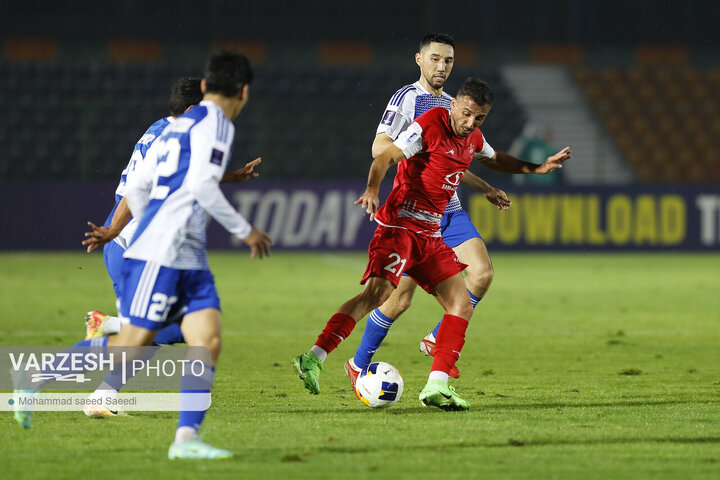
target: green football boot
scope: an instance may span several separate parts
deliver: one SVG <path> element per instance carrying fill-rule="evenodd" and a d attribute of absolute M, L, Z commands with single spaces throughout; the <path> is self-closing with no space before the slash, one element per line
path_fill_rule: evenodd
<path fill-rule="evenodd" d="M 455 389 L 446 382 L 439 380 L 429 380 L 418 397 L 424 406 L 433 406 L 448 411 L 456 411 L 469 410 L 470 406 L 468 402 L 461 398 L 455 393 Z"/>
<path fill-rule="evenodd" d="M 293 358 L 293 364 L 298 373 L 300 378 L 304 381 L 305 388 L 309 390 L 311 394 L 317 395 L 320 391 L 319 376 L 322 369 L 322 363 L 318 357 L 312 352 L 308 352 L 297 357 Z"/>
<path fill-rule="evenodd" d="M 204 442 L 198 438 L 179 443 L 172 443 L 167 454 L 169 459 L 222 459 L 229 458 L 233 456 L 232 452 L 214 447 Z"/>
<path fill-rule="evenodd" d="M 22 428 L 27 429 L 31 428 L 33 417 L 33 409 L 34 403 L 40 392 L 36 389 L 31 388 L 30 384 L 22 372 L 11 369 L 10 373 L 12 378 L 14 389 L 12 402 L 14 418 Z"/>

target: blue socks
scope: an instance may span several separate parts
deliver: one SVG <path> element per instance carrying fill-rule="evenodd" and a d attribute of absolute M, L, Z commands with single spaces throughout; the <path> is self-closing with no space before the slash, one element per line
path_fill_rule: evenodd
<path fill-rule="evenodd" d="M 394 319 L 389 318 L 381 313 L 377 308 L 370 313 L 367 321 L 361 342 L 355 354 L 354 359 L 355 365 L 362 369 L 368 366 L 371 362 L 374 354 L 382 343 L 394 321 Z"/>
<path fill-rule="evenodd" d="M 383 315 L 377 307 L 370 314 L 367 321 L 361 342 L 354 356 L 354 362 L 357 367 L 362 369 L 368 366 L 372 361 L 372 357 L 381 345 L 389 330 L 395 320 Z M 482 297 L 478 297 L 468 291 L 474 309 Z M 436 337 L 440 324 L 439 322 L 432 331 L 433 336 Z"/>
<path fill-rule="evenodd" d="M 483 297 L 478 297 L 468 290 L 468 291 L 471 301 L 473 309 L 474 309 L 482 298 Z M 435 327 L 432 332 L 433 337 L 437 339 L 437 334 L 439 329 L 442 322 L 442 319 Z"/>
<path fill-rule="evenodd" d="M 180 409 L 177 428 L 184 427 L 190 427 L 197 431 L 200 427 L 206 414 L 207 408 L 203 410 L 198 409 L 203 403 L 208 406 L 210 402 L 210 393 L 212 386 L 214 376 L 215 368 L 209 365 L 205 364 L 204 373 L 202 377 L 196 377 L 192 375 L 185 375 L 181 378 L 180 399 Z M 185 408 L 193 408 L 193 410 L 185 410 Z"/>

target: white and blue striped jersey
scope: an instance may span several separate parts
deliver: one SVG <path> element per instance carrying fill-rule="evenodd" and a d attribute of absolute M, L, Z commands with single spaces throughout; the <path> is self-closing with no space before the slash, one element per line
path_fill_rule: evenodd
<path fill-rule="evenodd" d="M 400 88 L 391 98 L 386 108 L 381 121 L 376 130 L 376 134 L 386 133 L 393 141 L 397 140 L 398 136 L 410 126 L 417 117 L 435 107 L 442 107 L 450 111 L 453 97 L 443 91 L 440 97 L 433 95 L 418 82 Z M 445 209 L 445 213 L 462 210 L 462 206 L 456 191 Z M 478 153 L 483 156 L 488 155 L 492 157 L 495 152 L 483 137 L 484 143 L 483 151 Z"/>
<path fill-rule="evenodd" d="M 155 140 L 170 123 L 174 120 L 173 117 L 167 117 L 157 121 L 151 125 L 141 137 L 135 145 L 132 155 L 126 167 L 122 172 L 120 181 L 115 192 L 115 198 L 116 202 L 104 224 L 106 227 L 110 225 L 118 204 L 124 196 L 128 175 L 132 176 L 136 169 L 138 164 L 143 161 L 149 148 Z M 137 220 L 132 217 L 114 241 L 120 245 L 123 249 L 127 248 L 128 244 L 134 233 L 137 226 Z"/>
<path fill-rule="evenodd" d="M 178 118 L 167 128 L 148 151 L 146 157 L 126 186 L 126 199 L 133 215 L 139 218 L 137 229 L 124 257 L 155 262 L 163 266 L 183 270 L 207 270 L 205 222 L 207 212 L 231 233 L 242 239 L 250 234 L 251 226 L 231 205 L 218 187 L 230 157 L 235 127 L 213 101 L 203 101 L 198 105 Z"/>

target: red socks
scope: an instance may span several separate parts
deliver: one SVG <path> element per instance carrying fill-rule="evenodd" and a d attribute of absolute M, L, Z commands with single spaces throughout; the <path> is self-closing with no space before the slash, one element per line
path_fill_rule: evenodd
<path fill-rule="evenodd" d="M 436 347 L 433 361 L 431 371 L 441 371 L 447 373 L 452 369 L 459 357 L 465 342 L 465 334 L 469 322 L 463 318 L 445 313 L 437 335 L 436 340 Z"/>
<path fill-rule="evenodd" d="M 335 313 L 327 323 L 325 328 L 319 336 L 315 344 L 330 354 L 344 339 L 348 337 L 356 325 L 356 321 L 350 316 L 345 314 Z"/>

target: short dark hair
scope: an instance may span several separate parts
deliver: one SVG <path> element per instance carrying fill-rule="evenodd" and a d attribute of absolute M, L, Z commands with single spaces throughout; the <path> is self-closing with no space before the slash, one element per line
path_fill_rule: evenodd
<path fill-rule="evenodd" d="M 249 85 L 253 79 L 253 74 L 248 59 L 243 55 L 239 53 L 224 51 L 212 53 L 206 64 L 204 73 L 206 82 L 206 93 L 218 93 L 226 97 L 235 97 L 238 93 L 245 85 Z"/>
<path fill-rule="evenodd" d="M 423 48 L 434 42 L 437 43 L 448 45 L 454 48 L 455 47 L 453 38 L 450 35 L 442 33 L 432 33 L 423 37 L 420 43 L 419 50 L 417 51 L 422 51 Z"/>
<path fill-rule="evenodd" d="M 196 105 L 202 100 L 203 96 L 200 85 L 202 79 L 195 77 L 181 77 L 171 88 L 171 92 L 168 103 L 170 115 L 176 117 L 181 115 L 191 106 Z"/>
<path fill-rule="evenodd" d="M 482 80 L 477 78 L 468 77 L 460 87 L 455 97 L 468 96 L 479 106 L 487 105 L 492 106 L 494 102 L 494 96 L 490 88 L 489 84 Z"/>

